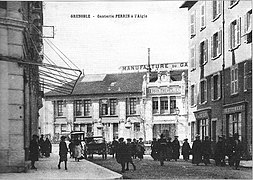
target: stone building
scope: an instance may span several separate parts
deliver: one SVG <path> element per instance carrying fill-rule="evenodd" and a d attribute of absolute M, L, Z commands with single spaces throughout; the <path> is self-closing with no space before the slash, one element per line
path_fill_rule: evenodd
<path fill-rule="evenodd" d="M 42 30 L 43 17 L 42 14 L 42 2 L 8 1 L 1 1 L 0 4 L 0 100 L 0 118 L 0 172 L 18 172 L 26 170 L 27 166 L 27 162 L 29 155 L 29 144 L 32 134 L 38 134 L 38 110 L 42 107 L 41 94 L 39 86 L 39 81 L 38 66 L 32 63 L 42 63 L 39 53 L 42 45 L 42 39 L 40 34 Z"/>
<path fill-rule="evenodd" d="M 191 135 L 193 140 L 196 133 L 200 134 L 202 140 L 205 136 L 209 136 L 213 141 L 217 141 L 217 137 L 223 135 L 227 138 L 232 136 L 235 133 L 239 133 L 245 149 L 244 158 L 250 158 L 252 153 L 252 31 L 251 27 L 252 23 L 252 1 L 242 1 L 238 0 L 226 1 L 214 0 L 216 1 L 185 1 L 180 8 L 188 8 L 189 14 L 189 70 L 188 74 L 189 78 L 189 120 L 191 123 Z"/>

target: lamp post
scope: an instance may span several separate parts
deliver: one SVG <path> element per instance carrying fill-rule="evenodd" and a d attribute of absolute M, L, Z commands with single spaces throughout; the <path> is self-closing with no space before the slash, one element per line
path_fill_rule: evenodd
<path fill-rule="evenodd" d="M 179 123 L 178 116 L 180 112 L 180 111 L 178 107 L 177 106 L 175 110 L 176 116 L 176 131 L 175 135 L 178 136 L 178 125 Z"/>

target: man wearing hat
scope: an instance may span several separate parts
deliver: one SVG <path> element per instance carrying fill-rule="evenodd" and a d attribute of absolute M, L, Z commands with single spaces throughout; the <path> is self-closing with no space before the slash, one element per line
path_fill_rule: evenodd
<path fill-rule="evenodd" d="M 185 140 L 184 138 L 184 144 L 183 142 L 182 151 L 183 159 L 186 161 L 190 160 L 189 159 L 189 157 L 191 150 L 190 146 L 188 142 L 188 141 L 187 137 Z"/>
<path fill-rule="evenodd" d="M 59 155 L 60 157 L 58 165 L 58 169 L 61 169 L 60 165 L 62 161 L 63 162 L 64 160 L 65 166 L 65 170 L 67 170 L 67 158 L 68 150 L 66 142 L 65 143 L 66 136 L 61 136 L 61 140 L 59 146 Z"/>
<path fill-rule="evenodd" d="M 34 134 L 32 137 L 32 141 L 31 139 L 29 149 L 30 153 L 31 167 L 31 169 L 36 169 L 34 170 L 38 169 L 35 167 L 35 161 L 38 161 L 39 155 L 39 149 L 38 136 Z"/>
<path fill-rule="evenodd" d="M 226 165 L 221 163 L 224 161 L 225 163 L 225 145 L 223 141 L 223 137 L 219 136 L 218 137 L 218 142 L 216 143 L 215 152 L 215 162 L 216 166 L 222 165 Z"/>
<path fill-rule="evenodd" d="M 232 155 L 231 160 L 232 166 L 234 166 L 237 171 L 240 163 L 240 161 L 243 151 L 243 148 L 240 140 L 239 139 L 239 134 L 237 133 L 236 132 L 233 136 L 234 140 L 232 146 Z"/>
<path fill-rule="evenodd" d="M 193 157 L 192 162 L 194 164 L 199 165 L 200 162 L 201 164 L 202 160 L 202 143 L 200 139 L 200 137 L 198 134 L 194 137 L 196 138 L 193 143 L 192 150 Z"/>
<path fill-rule="evenodd" d="M 166 139 L 165 139 L 163 134 L 161 134 L 160 139 L 158 141 L 158 154 L 161 167 L 162 166 L 164 165 L 164 161 L 166 157 L 167 142 Z"/>
<path fill-rule="evenodd" d="M 178 159 L 179 159 L 180 154 L 179 150 L 180 152 L 180 144 L 178 140 L 178 136 L 173 136 L 175 137 L 172 143 L 173 154 L 173 158 L 176 162 L 177 160 Z"/>
<path fill-rule="evenodd" d="M 120 164 L 122 169 L 121 170 L 122 173 L 126 172 L 125 171 L 125 164 L 127 161 L 127 146 L 124 141 L 124 138 L 119 138 L 119 142 L 116 152 L 116 161 Z"/>

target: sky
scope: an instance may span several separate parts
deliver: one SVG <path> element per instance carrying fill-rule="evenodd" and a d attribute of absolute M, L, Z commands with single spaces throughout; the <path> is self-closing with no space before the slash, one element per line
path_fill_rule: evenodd
<path fill-rule="evenodd" d="M 43 20 L 44 26 L 54 26 L 54 38 L 44 38 L 44 53 L 56 64 L 60 66 L 66 66 L 65 64 L 47 44 L 51 42 L 82 71 L 86 74 L 118 73 L 121 66 L 136 65 L 143 65 L 148 63 L 148 48 L 150 48 L 150 64 L 181 62 L 188 62 L 188 22 L 187 9 L 181 9 L 179 8 L 183 1 L 132 1 L 124 2 L 123 1 L 110 1 L 82 2 L 78 1 L 74 2 L 44 2 L 44 15 Z M 91 18 L 73 18 L 73 15 L 86 15 Z M 44 34 L 50 34 L 50 29 L 45 29 Z M 110 16 L 106 18 L 97 18 L 104 15 Z M 117 18 L 125 14 L 131 17 L 125 17 Z M 143 19 L 135 15 L 142 15 Z"/>

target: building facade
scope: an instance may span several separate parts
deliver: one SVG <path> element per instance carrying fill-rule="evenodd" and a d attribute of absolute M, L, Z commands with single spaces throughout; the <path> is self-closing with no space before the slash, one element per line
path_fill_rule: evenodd
<path fill-rule="evenodd" d="M 63 95 L 52 91 L 45 94 L 45 104 L 41 112 L 41 117 L 40 121 L 42 133 L 51 136 L 56 143 L 62 135 L 67 135 L 72 131 L 84 131 L 87 136 L 93 136 L 102 135 L 108 142 L 120 137 L 135 139 L 143 138 L 146 141 L 151 141 L 153 137 L 158 138 L 162 132 L 173 138 L 177 134 L 181 140 L 187 136 L 186 132 L 187 126 L 187 94 L 186 92 L 187 86 L 185 78 L 187 73 L 187 62 L 182 69 L 177 71 L 169 71 L 137 72 L 113 74 L 102 74 L 86 75 L 80 78 L 75 87 L 72 95 Z"/>
<path fill-rule="evenodd" d="M 29 155 L 29 145 L 32 134 L 38 134 L 38 110 L 42 107 L 41 94 L 38 82 L 39 82 L 38 66 L 32 65 L 30 64 L 41 62 L 41 60 L 38 53 L 40 52 L 42 44 L 42 39 L 39 33 L 42 29 L 43 20 L 42 15 L 42 2 L 29 2 L 7 1 L 1 1 L 0 4 L 0 100 L 0 115 L 1 119 L 0 124 L 0 172 L 16 172 L 25 171 L 27 167 Z"/>
<path fill-rule="evenodd" d="M 191 140 L 194 140 L 195 134 L 199 134 L 203 140 L 204 136 L 209 136 L 213 141 L 217 141 L 218 136 L 230 137 L 235 133 L 239 133 L 241 139 L 244 145 L 244 158 L 251 158 L 252 150 L 252 63 L 252 31 L 251 27 L 252 21 L 252 2 L 236 0 L 230 1 L 223 1 L 218 0 L 214 1 L 185 1 L 180 8 L 188 8 L 189 14 L 189 69 L 188 73 L 189 77 L 189 119 L 191 127 Z"/>

